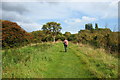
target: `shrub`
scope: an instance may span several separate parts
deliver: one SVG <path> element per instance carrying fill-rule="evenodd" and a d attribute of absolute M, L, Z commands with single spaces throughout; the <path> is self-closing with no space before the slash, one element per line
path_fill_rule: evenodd
<path fill-rule="evenodd" d="M 24 44 L 29 43 L 30 39 L 31 41 L 32 36 L 24 30 L 18 25 L 17 24 L 17 23 L 4 20 L 3 22 L 2 20 L 2 47 L 4 48 L 8 48 L 17 47 L 22 45 L 26 45 Z"/>

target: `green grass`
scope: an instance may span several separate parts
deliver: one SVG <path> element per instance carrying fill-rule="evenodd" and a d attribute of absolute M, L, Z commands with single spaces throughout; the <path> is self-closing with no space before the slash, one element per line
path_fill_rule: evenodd
<path fill-rule="evenodd" d="M 2 59 L 3 65 L 2 63 L 3 72 L 2 77 L 5 78 L 117 78 L 118 72 L 118 59 L 110 54 L 108 54 L 102 49 L 94 49 L 91 47 L 86 45 L 82 45 L 82 46 L 71 43 L 69 44 L 68 48 L 68 52 L 64 52 L 64 48 L 62 43 L 60 42 L 58 43 L 53 44 L 51 43 L 46 43 L 29 46 L 23 47 L 24 48 L 12 49 L 6 50 L 2 52 Z"/>

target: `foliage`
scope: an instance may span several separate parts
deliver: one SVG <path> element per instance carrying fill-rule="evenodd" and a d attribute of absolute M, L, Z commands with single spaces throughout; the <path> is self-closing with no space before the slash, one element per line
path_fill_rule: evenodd
<path fill-rule="evenodd" d="M 35 37 L 33 37 L 33 41 L 34 43 L 45 42 L 53 41 L 53 36 L 50 34 L 53 32 L 46 33 L 48 32 L 40 30 L 38 31 L 34 31 L 30 33 Z M 58 39 L 63 40 L 64 38 L 64 37 L 62 33 L 58 32 L 56 36 L 55 41 L 60 40 Z"/>
<path fill-rule="evenodd" d="M 85 24 L 85 29 L 88 30 L 92 30 L 93 28 L 92 24 L 90 22 L 89 24 Z"/>
<path fill-rule="evenodd" d="M 63 34 L 60 32 L 62 28 L 61 29 L 60 23 L 53 22 L 49 22 L 43 25 L 42 30 L 36 31 L 31 32 L 29 33 L 24 30 L 18 25 L 17 24 L 17 23 L 4 20 L 0 20 L 2 23 L 1 22 L 2 28 L 2 37 L 0 42 L 2 42 L 3 49 L 4 48 L 9 48 L 21 46 L 25 45 L 29 43 L 37 43 L 53 41 L 61 40 L 63 41 L 64 39 L 68 39 L 68 40 L 73 42 L 74 43 L 81 43 L 79 42 L 87 44 L 88 43 L 96 47 L 97 48 L 103 47 L 104 48 L 110 52 L 110 53 L 114 52 L 118 52 L 120 49 L 119 50 L 120 42 L 119 44 L 118 39 L 120 36 L 118 34 L 120 33 L 118 32 L 113 32 L 108 28 L 98 28 L 98 24 L 96 22 L 95 26 L 95 30 L 92 25 L 92 24 L 88 23 L 90 24 L 85 24 L 85 30 L 81 30 L 76 34 L 72 34 L 69 32 L 65 32 L 65 34 Z"/>
<path fill-rule="evenodd" d="M 32 43 L 33 42 L 34 43 L 38 43 L 42 42 L 44 37 L 45 37 L 45 35 L 43 31 L 39 30 L 40 31 L 34 31 L 30 33 L 33 37 Z"/>
<path fill-rule="evenodd" d="M 98 25 L 99 24 L 95 23 L 95 29 L 98 30 Z"/>
<path fill-rule="evenodd" d="M 71 35 L 71 33 L 69 32 L 65 32 L 64 36 L 67 37 L 65 38 L 69 40 L 69 38 Z"/>
<path fill-rule="evenodd" d="M 111 32 L 111 30 L 107 28 L 104 29 L 100 28 L 96 30 L 94 30 L 91 34 L 91 31 L 89 30 L 83 30 L 79 31 L 79 35 L 78 33 L 79 38 L 82 43 L 89 43 L 97 48 L 103 47 L 104 48 L 110 52 L 110 53 L 114 52 L 118 52 L 119 48 L 118 50 L 118 46 L 120 43 L 118 43 L 118 32 Z"/>
<path fill-rule="evenodd" d="M 7 21 L 2 21 L 2 47 L 5 48 L 5 47 L 8 48 L 17 47 L 22 45 L 26 45 L 25 44 L 30 42 L 28 41 L 32 39 L 32 36 L 29 36 L 31 35 L 24 30 L 18 25 L 16 24 L 18 23 Z"/>
<path fill-rule="evenodd" d="M 58 33 L 59 33 L 62 28 L 60 25 L 60 23 L 54 22 L 49 22 L 45 24 L 44 24 L 42 28 L 42 30 L 46 32 L 46 34 L 51 34 L 54 40 L 55 43 L 55 38 Z"/>

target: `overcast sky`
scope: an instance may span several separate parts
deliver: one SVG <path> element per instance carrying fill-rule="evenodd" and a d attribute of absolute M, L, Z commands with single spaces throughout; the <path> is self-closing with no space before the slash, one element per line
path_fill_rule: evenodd
<path fill-rule="evenodd" d="M 52 0 L 31 0 L 25 0 L 27 1 L 19 0 L 4 0 L 3 2 L 2 0 L 2 5 L 0 8 L 0 13 L 2 10 L 2 17 L 0 17 L 0 19 L 13 21 L 18 23 L 22 28 L 29 32 L 40 30 L 43 24 L 53 21 L 61 23 L 62 31 L 62 33 L 68 31 L 72 33 L 77 33 L 79 30 L 84 29 L 84 25 L 88 23 L 92 23 L 94 27 L 96 22 L 100 28 L 105 28 L 105 25 L 113 31 L 116 31 L 118 27 L 118 0 L 98 0 L 98 2 L 95 0 L 89 0 L 89 3 L 88 0 L 80 1 L 82 0 L 58 0 L 60 1 Z"/>

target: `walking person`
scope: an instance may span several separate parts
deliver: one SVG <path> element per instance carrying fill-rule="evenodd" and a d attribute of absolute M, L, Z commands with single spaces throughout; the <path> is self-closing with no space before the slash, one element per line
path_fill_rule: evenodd
<path fill-rule="evenodd" d="M 67 52 L 68 40 L 65 39 L 63 43 L 64 45 L 65 52 Z"/>

